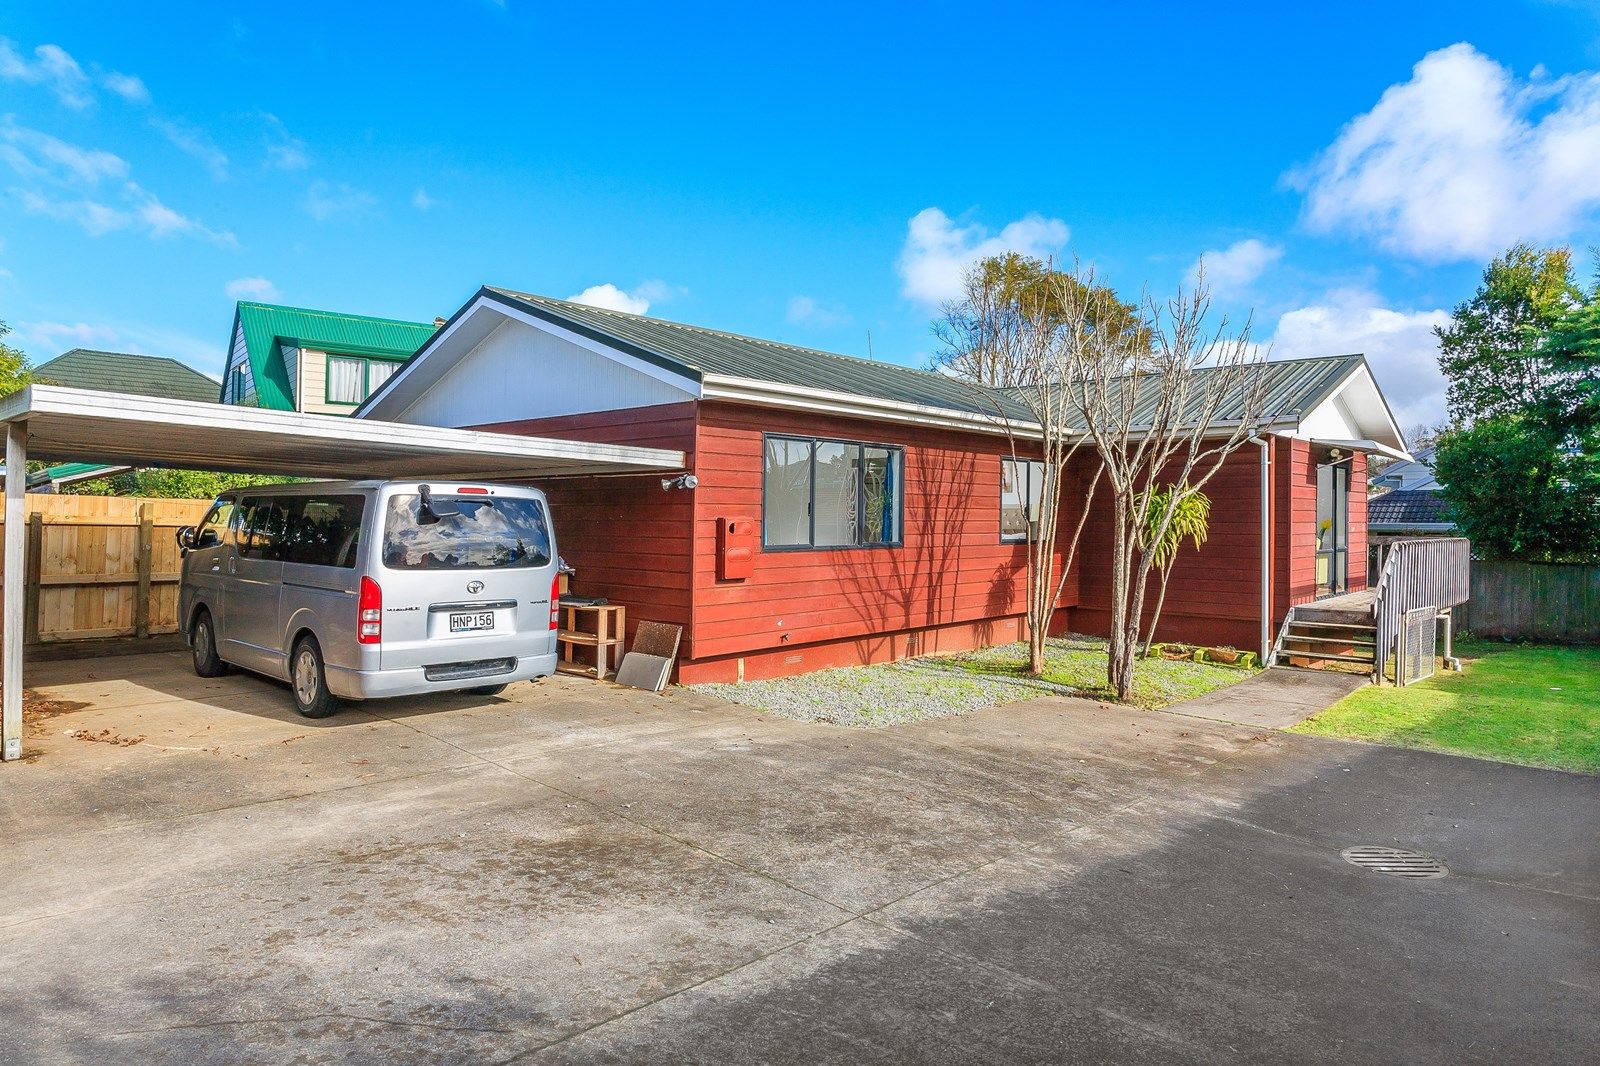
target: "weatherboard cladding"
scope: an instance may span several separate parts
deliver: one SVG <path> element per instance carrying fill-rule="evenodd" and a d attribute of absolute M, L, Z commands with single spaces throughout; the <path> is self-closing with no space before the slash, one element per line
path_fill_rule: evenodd
<path fill-rule="evenodd" d="M 980 389 L 943 374 L 651 318 L 488 286 L 485 296 L 698 381 L 707 374 L 747 379 L 991 417 L 1003 411 L 1007 418 L 1032 420 L 1027 408 L 1017 401 L 1016 390 Z M 1365 363 L 1361 354 L 1263 362 L 1257 372 L 1266 376 L 1263 410 L 1271 420 L 1295 420 L 1326 399 L 1353 370 Z M 1158 380 L 1153 376 L 1141 380 L 1134 423 L 1147 422 L 1159 396 Z M 1245 396 L 1240 389 L 1223 402 L 1217 416 L 1220 421 L 1239 421 L 1245 412 Z"/>
<path fill-rule="evenodd" d="M 39 381 L 72 387 L 194 401 L 215 402 L 218 394 L 218 382 L 171 358 L 94 350 L 80 348 L 71 350 L 34 368 L 34 377 Z"/>
<path fill-rule="evenodd" d="M 346 354 L 369 355 L 399 359 L 408 358 L 433 335 L 435 327 L 429 324 L 247 302 L 237 304 L 235 332 L 243 331 L 257 398 L 262 408 L 295 410 L 293 388 L 283 355 L 282 347 L 301 347 Z"/>

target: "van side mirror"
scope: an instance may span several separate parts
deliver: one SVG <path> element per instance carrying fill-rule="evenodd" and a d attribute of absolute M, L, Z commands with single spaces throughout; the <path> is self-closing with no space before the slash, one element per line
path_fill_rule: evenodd
<path fill-rule="evenodd" d="M 195 548 L 195 528 L 187 525 L 176 529 L 176 540 L 180 553 L 185 554 Z"/>

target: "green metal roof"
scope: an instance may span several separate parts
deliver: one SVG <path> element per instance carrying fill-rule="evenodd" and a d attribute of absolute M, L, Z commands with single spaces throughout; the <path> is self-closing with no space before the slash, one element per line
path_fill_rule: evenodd
<path fill-rule="evenodd" d="M 1009 418 L 1033 419 L 1011 390 L 978 388 L 943 374 L 640 316 L 500 288 L 486 287 L 483 294 L 697 381 L 707 374 L 737 377 L 973 414 L 994 415 L 1001 408 Z M 1294 420 L 1320 403 L 1365 359 L 1360 354 L 1262 362 L 1259 372 L 1267 376 L 1264 409 L 1272 420 Z M 1216 417 L 1221 421 L 1236 421 L 1243 415 L 1244 397 L 1241 393 L 1226 401 Z M 1153 376 L 1142 383 L 1138 409 L 1152 410 L 1158 396 L 1158 382 Z"/>
<path fill-rule="evenodd" d="M 69 351 L 34 368 L 33 375 L 37 380 L 72 387 L 205 402 L 216 402 L 219 390 L 218 382 L 172 358 L 76 348 Z"/>
<path fill-rule="evenodd" d="M 434 334 L 434 324 L 413 322 L 249 302 L 238 302 L 234 328 L 230 335 L 230 358 L 233 338 L 242 328 L 258 402 L 267 409 L 294 410 L 296 405 L 282 353 L 284 345 L 344 354 L 377 356 L 403 360 L 411 355 Z M 213 398 L 220 393 L 219 387 L 213 386 Z"/>

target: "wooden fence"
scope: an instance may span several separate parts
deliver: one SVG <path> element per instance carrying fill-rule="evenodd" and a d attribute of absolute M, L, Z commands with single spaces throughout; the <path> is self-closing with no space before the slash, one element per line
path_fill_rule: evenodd
<path fill-rule="evenodd" d="M 26 643 L 35 644 L 125 636 L 138 637 L 175 632 L 181 559 L 175 541 L 175 529 L 200 521 L 211 501 L 29 494 L 27 498 L 26 575 L 24 617 Z"/>
<path fill-rule="evenodd" d="M 1548 564 L 1503 561 L 1473 560 L 1471 571 L 1471 599 L 1455 611 L 1457 627 L 1476 636 L 1576 643 L 1600 643 L 1600 565 Z"/>

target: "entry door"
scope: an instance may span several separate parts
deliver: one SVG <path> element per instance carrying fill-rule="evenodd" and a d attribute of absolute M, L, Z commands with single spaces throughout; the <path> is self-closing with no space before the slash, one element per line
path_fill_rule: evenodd
<path fill-rule="evenodd" d="M 1317 519 L 1316 592 L 1319 597 L 1340 594 L 1348 590 L 1348 552 L 1350 477 L 1350 465 L 1348 459 L 1319 466 L 1317 476 Z"/>
<path fill-rule="evenodd" d="M 226 647 L 224 658 L 265 672 L 283 674 L 285 658 L 279 630 L 279 605 L 283 572 L 282 549 L 283 508 L 272 498 L 245 498 L 240 502 L 235 551 L 229 565 L 226 622 L 221 628 Z"/>

